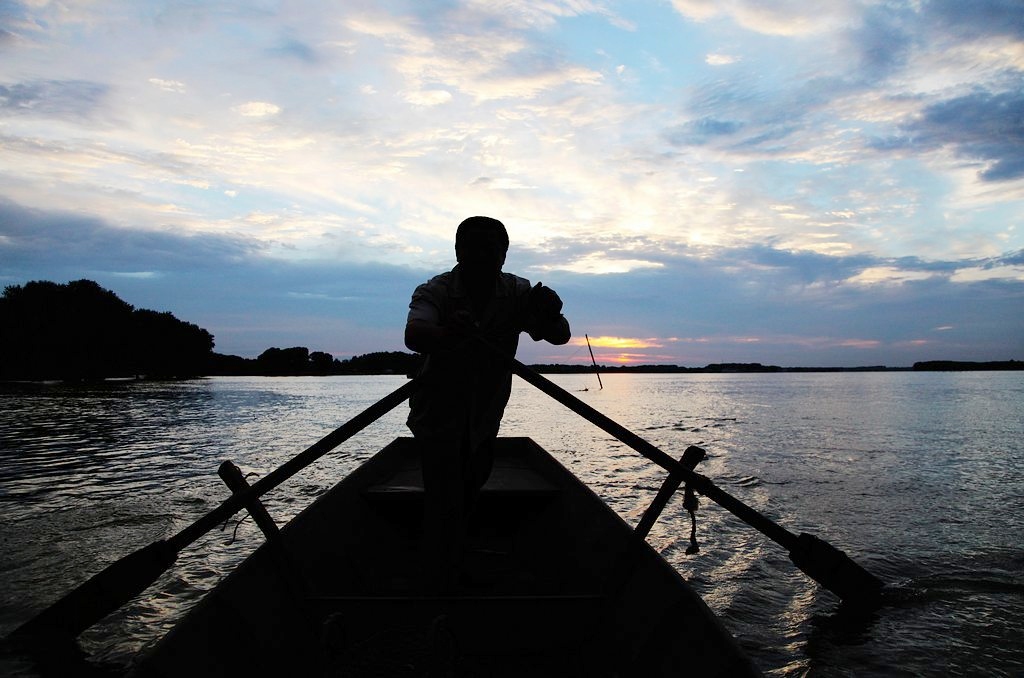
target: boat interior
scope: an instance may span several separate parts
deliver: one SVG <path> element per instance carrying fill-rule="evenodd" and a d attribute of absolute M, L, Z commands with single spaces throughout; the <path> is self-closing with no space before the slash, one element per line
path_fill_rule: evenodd
<path fill-rule="evenodd" d="M 530 438 L 499 438 L 494 468 L 466 529 L 464 554 L 456 587 L 436 594 L 425 579 L 423 532 L 423 486 L 417 445 L 412 438 L 398 438 L 343 480 L 275 534 L 190 611 L 166 637 L 146 652 L 134 668 L 134 676 L 267 675 L 288 670 L 299 675 L 350 676 L 581 676 L 753 675 L 757 672 L 715 616 L 675 570 L 598 497 Z"/>

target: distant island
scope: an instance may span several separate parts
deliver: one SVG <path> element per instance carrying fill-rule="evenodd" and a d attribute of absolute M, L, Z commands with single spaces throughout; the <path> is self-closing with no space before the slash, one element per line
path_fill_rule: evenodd
<path fill-rule="evenodd" d="M 75 381 L 121 378 L 169 379 L 208 376 L 269 376 L 415 374 L 423 366 L 423 356 L 400 351 L 375 352 L 341 360 L 325 352 L 301 347 L 269 348 L 254 359 L 216 353 L 213 334 L 170 313 L 135 308 L 95 282 L 85 279 L 62 284 L 46 281 L 33 281 L 21 286 L 7 286 L 0 298 L 0 380 L 52 380 Z M 784 367 L 755 363 L 717 363 L 698 368 L 659 364 L 598 366 L 601 373 L 735 373 L 1023 370 L 1024 361 L 1009 360 L 988 362 L 938 361 L 917 362 L 911 367 L 864 366 L 851 368 L 829 367 Z M 532 369 L 549 374 L 594 373 L 594 365 L 531 364 Z"/>

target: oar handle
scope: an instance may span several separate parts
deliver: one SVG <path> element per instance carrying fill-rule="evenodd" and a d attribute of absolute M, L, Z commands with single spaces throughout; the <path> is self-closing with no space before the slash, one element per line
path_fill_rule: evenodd
<path fill-rule="evenodd" d="M 813 579 L 848 603 L 861 605 L 875 598 L 882 587 L 882 582 L 848 558 L 845 554 L 821 539 L 805 534 L 797 536 L 718 487 L 708 478 L 691 470 L 666 453 L 577 398 L 530 368 L 481 339 L 493 351 L 504 359 L 515 374 L 661 467 L 683 478 L 696 491 L 715 502 L 786 549 L 795 565 Z"/>
<path fill-rule="evenodd" d="M 159 540 L 113 563 L 14 630 L 9 636 L 27 644 L 45 647 L 46 642 L 55 638 L 72 639 L 146 589 L 172 564 L 180 551 L 229 518 L 241 508 L 294 475 L 402 403 L 421 387 L 425 377 L 421 376 L 411 380 L 362 412 L 248 488 L 232 495 L 213 510 L 167 540 Z"/>

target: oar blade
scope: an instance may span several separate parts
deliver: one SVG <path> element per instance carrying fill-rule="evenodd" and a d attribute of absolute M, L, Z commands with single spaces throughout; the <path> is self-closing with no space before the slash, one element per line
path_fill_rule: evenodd
<path fill-rule="evenodd" d="M 846 554 L 822 539 L 802 532 L 797 539 L 797 544 L 789 552 L 790 560 L 802 571 L 825 588 L 837 595 L 844 603 L 857 607 L 871 607 L 878 603 L 883 585 L 879 579 L 853 561 Z"/>
<path fill-rule="evenodd" d="M 155 542 L 117 561 L 75 589 L 12 632 L 7 638 L 25 645 L 45 647 L 49 640 L 70 640 L 142 592 L 173 564 L 179 552 L 235 513 L 248 501 L 254 500 L 318 459 L 396 407 L 425 383 L 423 376 L 410 380 L 242 492 L 234 494 L 213 510 L 170 538 Z"/>
<path fill-rule="evenodd" d="M 12 632 L 8 638 L 30 644 L 45 643 L 57 639 L 72 639 L 101 619 L 116 610 L 151 585 L 175 561 L 177 553 L 162 539 L 116 561 L 64 596 Z"/>

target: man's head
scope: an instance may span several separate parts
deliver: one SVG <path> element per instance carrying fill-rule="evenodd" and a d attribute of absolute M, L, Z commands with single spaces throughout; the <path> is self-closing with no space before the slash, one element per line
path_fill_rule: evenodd
<path fill-rule="evenodd" d="M 455 246 L 457 259 L 462 269 L 471 277 L 478 280 L 496 275 L 501 270 L 509 245 L 508 235 L 503 223 L 490 217 L 474 216 L 463 221 L 457 229 Z"/>
<path fill-rule="evenodd" d="M 508 251 L 509 239 L 505 226 L 499 220 L 483 216 L 475 216 L 466 219 L 458 226 L 456 234 L 456 250 L 462 245 L 474 243 L 481 238 L 489 239 L 494 238 L 501 244 L 503 253 Z"/>

